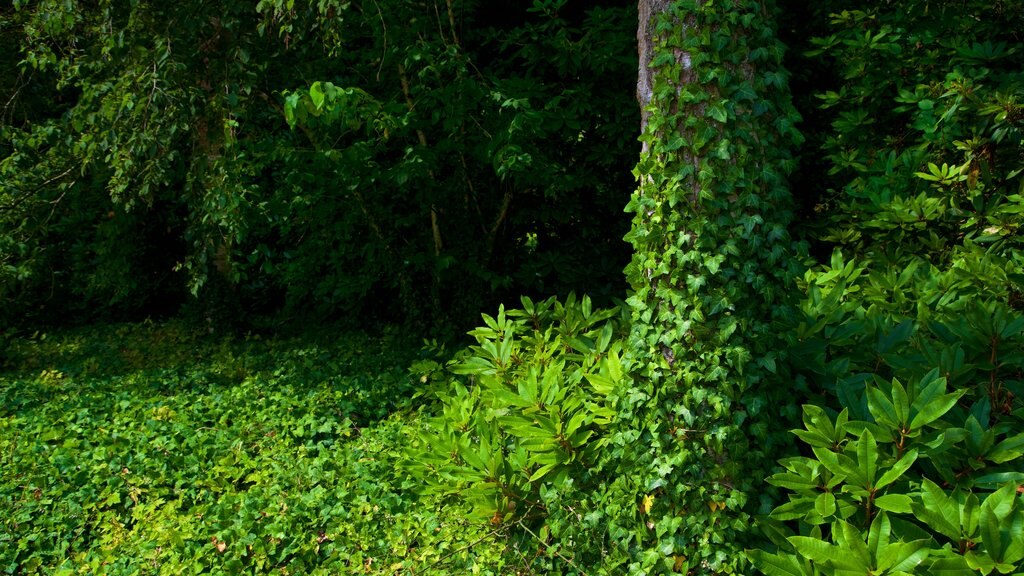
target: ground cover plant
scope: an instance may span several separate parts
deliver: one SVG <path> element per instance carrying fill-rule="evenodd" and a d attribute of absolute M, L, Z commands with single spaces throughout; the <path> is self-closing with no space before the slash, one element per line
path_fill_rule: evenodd
<path fill-rule="evenodd" d="M 414 480 L 397 465 L 419 414 L 400 402 L 415 382 L 404 369 L 419 346 L 396 339 L 353 335 L 291 339 L 236 339 L 204 336 L 180 323 L 161 325 L 116 325 L 12 339 L 8 365 L 0 376 L 0 574 L 267 573 L 294 574 L 503 573 L 502 546 L 493 527 L 465 522 L 465 511 L 434 496 L 421 496 Z"/>

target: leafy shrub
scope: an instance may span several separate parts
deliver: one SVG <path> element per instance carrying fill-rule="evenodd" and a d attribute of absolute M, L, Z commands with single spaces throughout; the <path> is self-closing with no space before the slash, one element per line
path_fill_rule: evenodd
<path fill-rule="evenodd" d="M 809 270 L 803 277 L 801 312 L 788 339 L 799 388 L 811 391 L 813 404 L 804 407 L 804 429 L 794 431 L 809 448 L 780 462 L 783 469 L 768 480 L 791 494 L 762 525 L 778 549 L 751 553 L 758 567 L 769 574 L 983 574 L 1020 572 L 1024 558 L 1021 456 L 1024 451 L 1024 318 L 1024 255 L 1018 233 L 1022 224 L 1022 174 L 1021 75 L 1011 56 L 1020 50 L 1021 20 L 1006 20 L 1003 5 L 981 2 L 941 5 L 911 0 L 902 4 L 868 2 L 848 11 L 828 2 L 817 9 L 830 14 L 828 31 L 812 39 L 809 56 L 839 72 L 834 90 L 818 91 L 820 129 L 810 133 L 823 159 L 823 191 L 812 230 L 823 247 L 834 247 L 831 262 Z"/>
<path fill-rule="evenodd" d="M 797 520 L 800 534 L 794 536 L 779 521 L 766 524 L 781 550 L 776 553 L 754 552 L 755 564 L 768 575 L 861 574 L 1006 574 L 1024 569 L 1024 471 L 1024 437 L 1021 411 L 1011 415 L 992 410 L 986 396 L 964 407 L 960 404 L 969 390 L 949 391 L 937 368 L 904 386 L 897 378 L 889 382 L 879 378 L 867 387 L 863 399 L 867 406 L 866 419 L 851 418 L 862 407 L 846 408 L 834 417 L 813 404 L 804 407 L 804 429 L 794 431 L 812 450 L 814 457 L 794 457 L 780 461 L 786 470 L 767 479 L 772 484 L 792 491 L 789 501 L 773 510 L 771 519 L 778 521 Z"/>
<path fill-rule="evenodd" d="M 600 517 L 589 494 L 601 479 L 594 472 L 606 444 L 608 428 L 617 411 L 613 407 L 624 376 L 621 360 L 623 336 L 628 324 L 620 308 L 594 309 L 588 296 L 578 300 L 571 294 L 564 303 L 552 298 L 536 303 L 524 296 L 521 309 L 507 310 L 501 307 L 496 317 L 483 315 L 485 325 L 470 332 L 478 343 L 459 352 L 447 366 L 438 387 L 439 413 L 412 443 L 408 466 L 426 482 L 427 492 L 454 497 L 471 505 L 475 517 L 497 527 L 511 525 L 513 534 L 530 541 L 525 547 L 538 552 L 534 564 L 545 567 L 545 556 L 573 564 L 580 561 L 575 547 L 594 544 L 586 541 Z M 423 382 L 431 380 L 426 372 L 438 365 L 419 364 Z"/>

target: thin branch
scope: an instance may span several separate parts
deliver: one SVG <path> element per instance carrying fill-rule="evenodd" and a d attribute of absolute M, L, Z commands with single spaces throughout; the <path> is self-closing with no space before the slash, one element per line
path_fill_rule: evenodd
<path fill-rule="evenodd" d="M 512 190 L 506 190 L 503 199 L 501 209 L 492 226 L 488 234 L 487 241 L 487 252 L 485 261 L 489 262 L 493 253 L 496 240 L 497 234 L 507 216 L 512 198 Z"/>
<path fill-rule="evenodd" d="M 386 23 L 379 4 L 376 0 L 373 0 L 381 22 L 383 33 L 383 42 L 381 59 L 376 76 L 376 80 L 380 82 L 380 76 L 386 57 L 387 53 L 388 37 Z"/>
<path fill-rule="evenodd" d="M 436 0 L 433 4 L 434 9 L 438 28 L 438 31 L 442 41 L 446 48 L 448 47 L 448 42 L 444 32 L 441 18 Z"/>
<path fill-rule="evenodd" d="M 475 188 L 469 176 L 469 169 L 464 155 L 460 150 L 459 154 L 463 170 L 463 177 L 472 198 L 475 210 L 478 215 L 481 232 L 487 235 L 487 229 L 484 223 L 484 217 L 481 210 Z"/>
<path fill-rule="evenodd" d="M 428 566 L 424 568 L 424 573 L 432 569 L 456 554 L 466 551 L 480 543 L 501 533 L 502 529 L 500 528 L 492 531 L 465 545 L 460 548 L 453 550 Z"/>
<path fill-rule="evenodd" d="M 448 16 L 450 26 L 453 38 L 454 43 L 456 46 L 460 46 L 460 41 L 457 33 L 453 9 L 453 4 L 452 0 L 446 0 Z"/>
<path fill-rule="evenodd" d="M 554 555 L 563 560 L 583 576 L 587 576 L 587 572 L 578 566 L 569 558 L 561 554 L 558 550 L 548 547 Z M 517 521 L 518 526 L 527 532 L 544 546 L 544 542 L 531 530 L 520 521 Z"/>
<path fill-rule="evenodd" d="M 10 204 L 4 206 L 0 206 L 0 212 L 3 212 L 15 209 L 32 195 L 53 183 L 69 175 L 75 168 L 74 165 L 63 172 L 43 182 L 31 190 L 23 192 L 20 197 L 19 197 Z M 63 193 L 57 200 L 52 202 L 58 202 L 63 197 Z"/>
<path fill-rule="evenodd" d="M 435 256 L 439 257 L 443 248 L 443 244 L 438 220 L 436 207 L 431 203 L 430 210 L 431 226 L 434 245 Z M 398 63 L 398 70 L 403 93 L 410 113 L 414 111 L 415 105 L 412 99 L 409 84 L 404 65 Z M 416 131 L 420 145 L 427 148 L 427 141 L 423 129 L 417 128 Z M 434 175 L 432 170 L 427 172 L 433 181 Z"/>

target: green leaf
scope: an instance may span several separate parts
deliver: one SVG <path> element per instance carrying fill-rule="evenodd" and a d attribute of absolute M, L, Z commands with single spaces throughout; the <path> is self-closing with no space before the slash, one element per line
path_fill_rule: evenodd
<path fill-rule="evenodd" d="M 873 522 L 869 534 L 868 543 L 865 543 L 864 536 L 860 531 L 851 524 L 841 520 L 833 523 L 833 536 L 837 544 L 833 552 L 832 563 L 838 568 L 843 568 L 855 570 L 860 570 L 870 567 L 872 563 L 872 553 L 868 546 L 875 547 L 879 545 L 878 540 L 882 531 L 886 534 L 885 539 L 887 543 L 889 529 L 888 522 L 882 512 L 883 521 Z"/>
<path fill-rule="evenodd" d="M 971 538 L 978 534 L 980 522 L 980 505 L 978 497 L 972 493 L 968 493 L 965 498 L 960 510 L 960 525 L 964 536 Z"/>
<path fill-rule="evenodd" d="M 910 405 L 907 393 L 903 385 L 898 380 L 893 379 L 891 384 L 892 386 L 892 398 L 896 421 L 901 425 L 905 425 L 908 421 L 910 417 Z"/>
<path fill-rule="evenodd" d="M 960 509 L 958 503 L 936 484 L 925 477 L 922 481 L 920 497 L 921 503 L 912 505 L 913 513 L 930 527 L 954 541 L 958 541 L 961 537 L 960 522 Z"/>
<path fill-rule="evenodd" d="M 981 505 L 980 526 L 982 539 L 987 553 L 996 563 L 1002 563 L 1011 538 L 1019 538 L 1021 534 L 1011 535 L 1005 521 L 1010 514 L 1016 499 L 1016 486 L 1008 484 L 996 492 L 989 494 Z"/>
<path fill-rule="evenodd" d="M 874 518 L 869 528 L 867 550 L 871 558 L 877 559 L 883 556 L 885 552 L 889 547 L 889 543 L 891 536 L 891 525 L 888 516 L 885 512 L 880 512 Z M 880 569 L 884 569 L 886 567 L 875 565 Z"/>
<path fill-rule="evenodd" d="M 878 423 L 893 429 L 900 429 L 900 423 L 897 417 L 896 411 L 893 405 L 883 392 L 875 386 L 868 386 L 867 392 L 868 408 L 870 413 Z"/>
<path fill-rule="evenodd" d="M 787 539 L 794 547 L 800 555 L 815 562 L 822 563 L 831 562 L 834 558 L 837 547 L 829 544 L 819 538 L 800 536 L 792 536 Z"/>
<path fill-rule="evenodd" d="M 807 576 L 807 573 L 803 570 L 797 557 L 792 554 L 777 553 L 773 554 L 762 550 L 747 550 L 747 555 L 756 568 L 768 576 Z"/>
<path fill-rule="evenodd" d="M 606 376 L 598 374 L 589 373 L 584 376 L 597 394 L 604 396 L 611 394 L 616 389 L 616 382 Z"/>
<path fill-rule="evenodd" d="M 310 97 L 316 109 L 320 111 L 323 107 L 325 96 L 321 83 L 318 81 L 312 84 L 309 90 Z"/>
<path fill-rule="evenodd" d="M 931 551 L 927 546 L 929 540 L 917 540 L 910 542 L 890 545 L 878 562 L 878 568 L 883 570 L 883 566 L 889 567 L 890 573 L 896 573 L 900 572 L 911 573 L 928 557 Z"/>
<path fill-rule="evenodd" d="M 970 568 L 966 560 L 963 556 L 956 555 L 939 558 L 935 558 L 934 552 L 930 556 L 925 573 L 931 576 L 978 576 L 978 572 Z"/>
<path fill-rule="evenodd" d="M 1020 458 L 1024 453 L 1024 432 L 1015 436 L 1005 439 L 990 450 L 986 456 L 987 459 L 998 464 L 1002 464 Z"/>
<path fill-rule="evenodd" d="M 528 481 L 532 483 L 542 478 L 546 475 L 557 466 L 560 465 L 556 462 L 543 465 L 530 476 Z"/>
<path fill-rule="evenodd" d="M 1007 531 L 1008 537 L 1004 544 L 1005 548 L 1003 556 L 1003 562 L 1010 564 L 1015 564 L 1024 558 L 1024 510 L 1018 508 L 1017 513 L 1012 516 L 1012 521 L 1008 527 Z"/>
<path fill-rule="evenodd" d="M 769 516 L 773 519 L 783 521 L 799 519 L 803 518 L 814 511 L 816 500 L 815 498 L 798 498 L 783 504 L 775 508 Z"/>
<path fill-rule="evenodd" d="M 912 499 L 908 496 L 904 494 L 888 494 L 875 498 L 874 503 L 879 508 L 890 512 L 903 513 L 912 513 Z"/>
<path fill-rule="evenodd" d="M 947 413 L 966 392 L 966 390 L 962 390 L 957 392 L 943 395 L 931 401 L 922 408 L 913 418 L 910 424 L 911 430 L 918 430 L 931 423 L 937 420 Z"/>
<path fill-rule="evenodd" d="M 826 518 L 834 514 L 836 510 L 836 500 L 834 495 L 829 492 L 824 492 L 817 497 L 815 501 L 815 509 L 817 513 Z"/>
<path fill-rule="evenodd" d="M 877 446 L 874 436 L 870 431 L 865 431 L 864 435 L 857 441 L 857 455 L 860 472 L 863 477 L 863 487 L 868 488 L 875 486 L 875 477 L 877 470 L 877 461 L 879 457 Z"/>
<path fill-rule="evenodd" d="M 910 468 L 917 459 L 919 453 L 915 448 L 909 451 L 887 471 L 881 476 L 875 486 L 877 488 L 883 488 L 899 478 Z"/>
<path fill-rule="evenodd" d="M 715 120 L 722 123 L 726 122 L 728 116 L 725 108 L 722 103 L 716 103 L 708 108 L 708 114 Z"/>
<path fill-rule="evenodd" d="M 992 559 L 987 553 L 971 550 L 964 554 L 965 561 L 972 570 L 985 574 L 989 574 L 996 568 L 997 562 Z"/>

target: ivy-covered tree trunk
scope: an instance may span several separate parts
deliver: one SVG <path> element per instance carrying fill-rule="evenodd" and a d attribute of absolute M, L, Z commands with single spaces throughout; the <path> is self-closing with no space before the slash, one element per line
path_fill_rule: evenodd
<path fill-rule="evenodd" d="M 747 1 L 641 0 L 638 36 L 640 59 L 638 97 L 642 110 L 642 151 L 636 174 L 640 183 L 627 208 L 635 217 L 628 237 L 635 254 L 626 272 L 632 287 L 631 367 L 636 380 L 623 402 L 623 431 L 618 437 L 623 465 L 618 482 L 636 497 L 637 513 L 612 531 L 618 542 L 630 546 L 633 572 L 663 571 L 690 574 L 748 573 L 743 551 L 775 445 L 787 426 L 777 419 L 787 396 L 776 373 L 777 342 L 771 326 L 786 315 L 783 295 L 799 264 L 787 227 L 792 216 L 785 175 L 792 168 L 788 147 L 799 139 L 781 60 L 783 48 L 774 34 L 772 3 Z"/>

